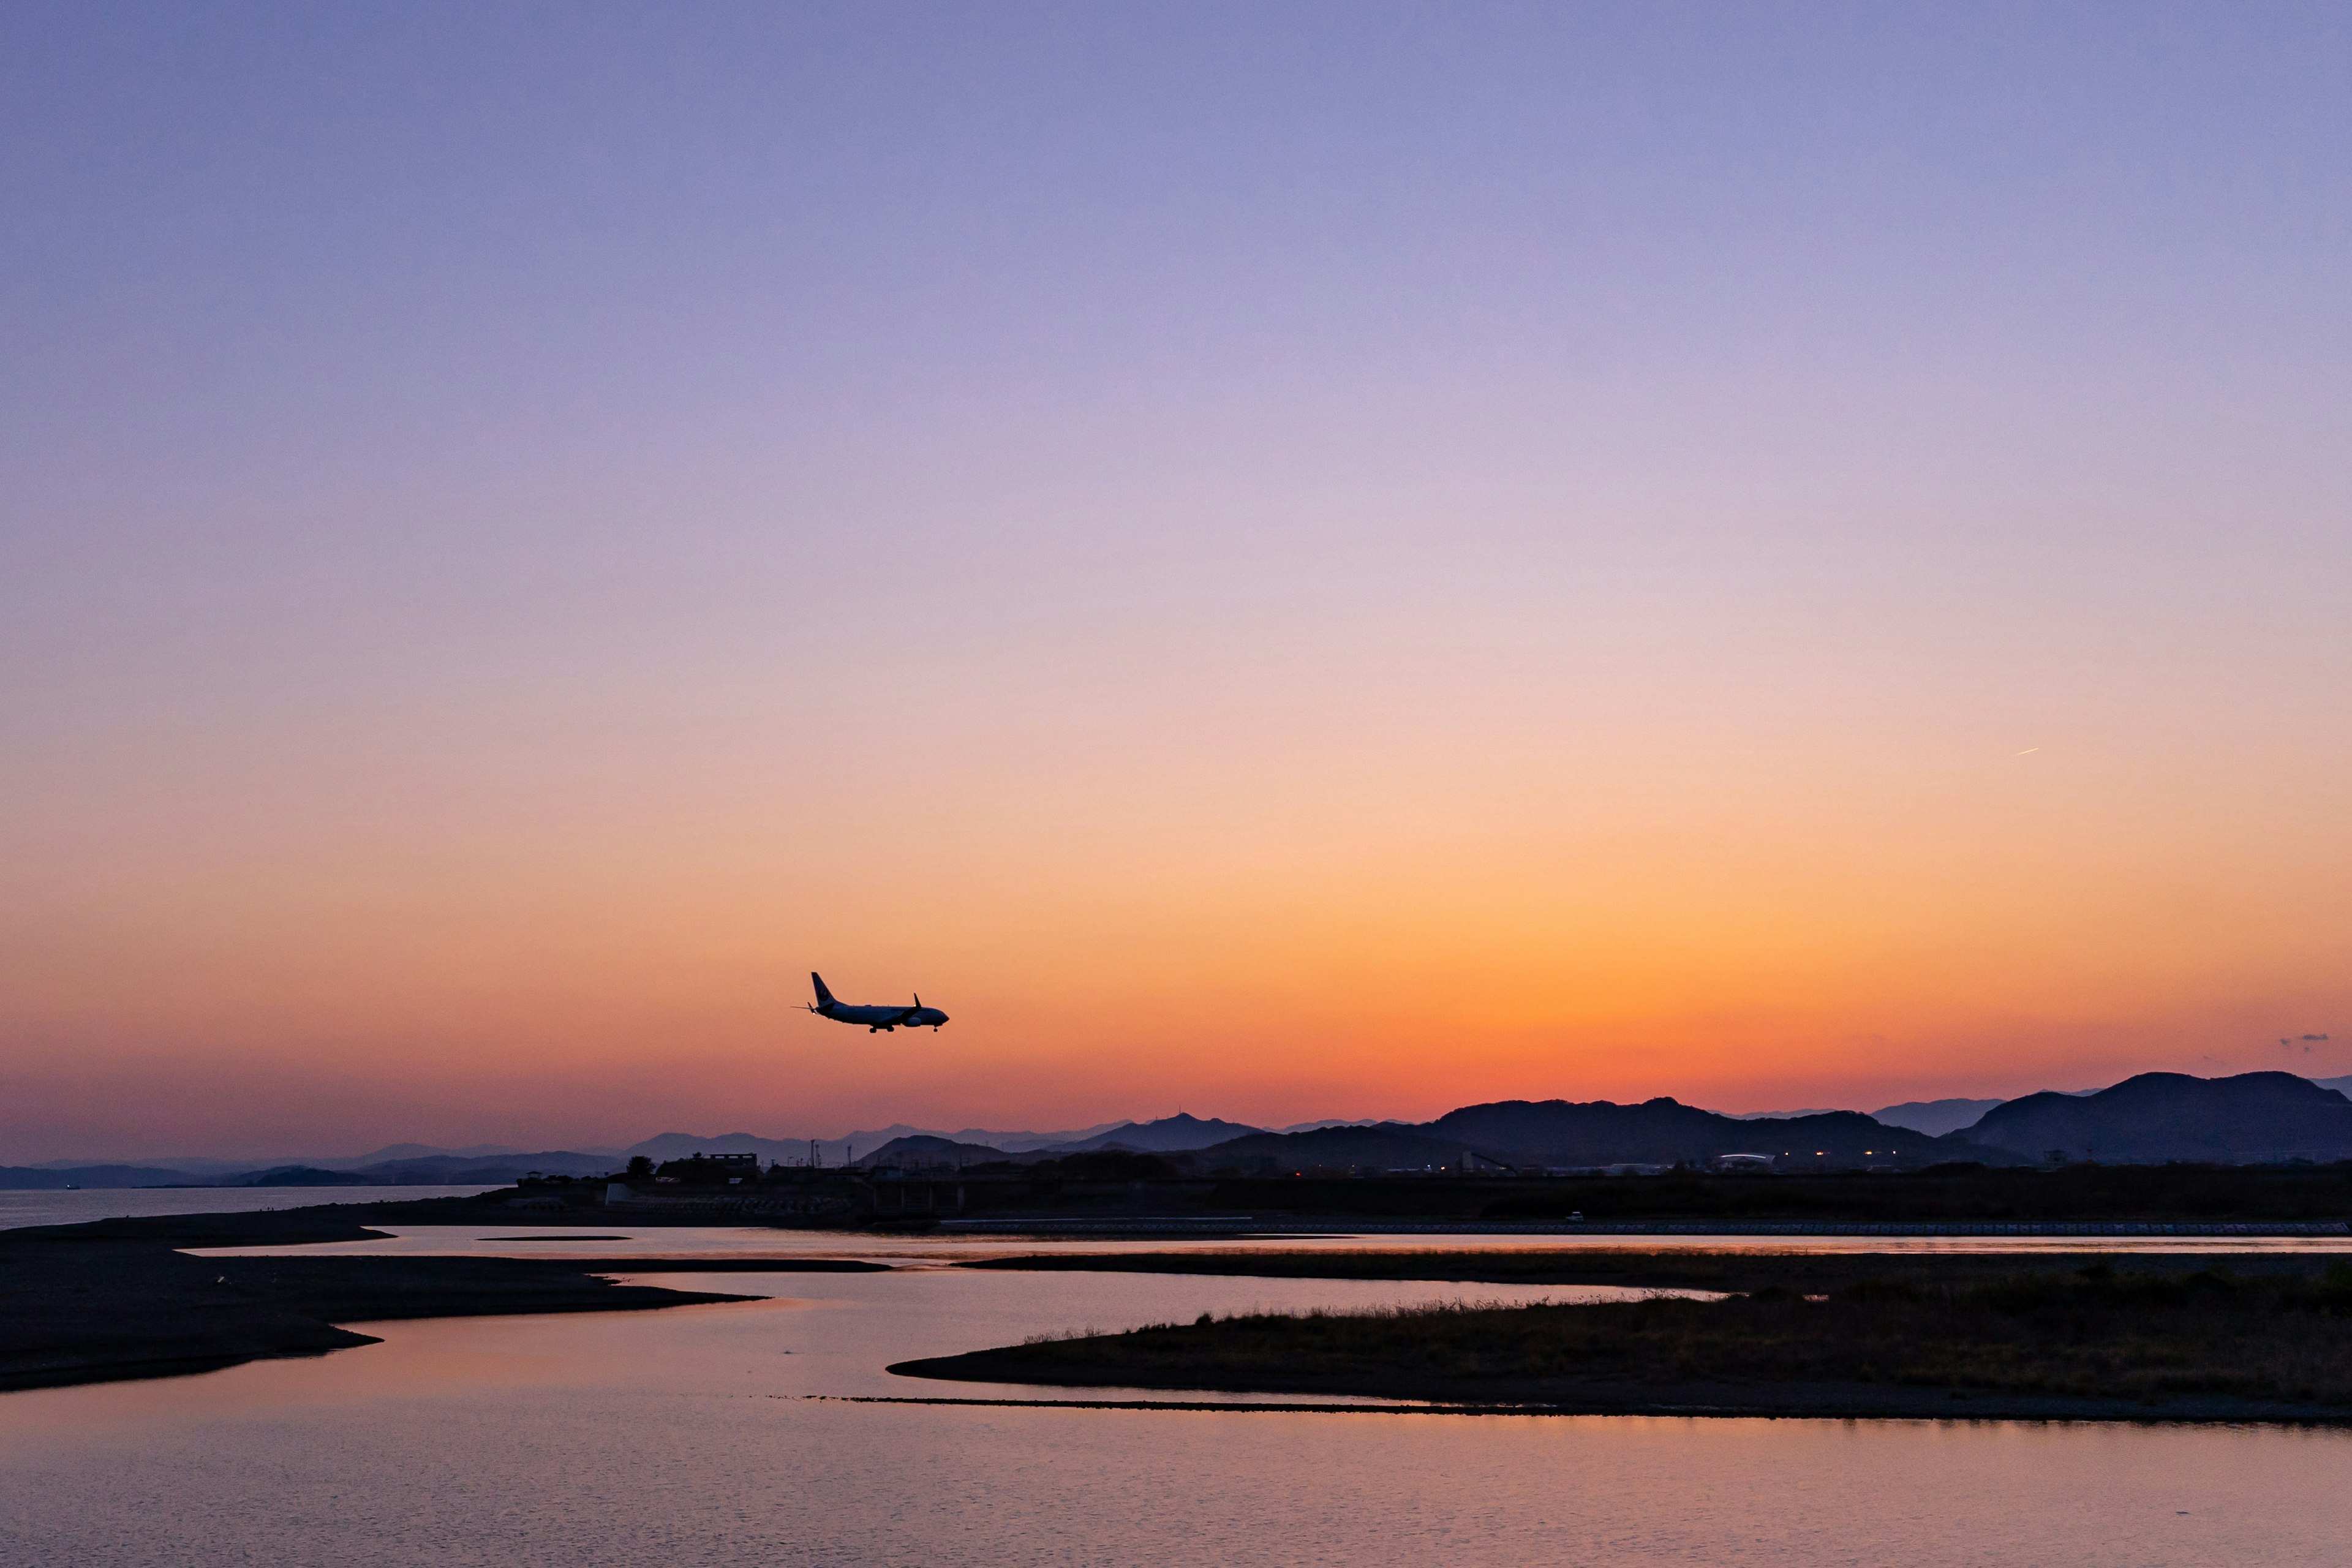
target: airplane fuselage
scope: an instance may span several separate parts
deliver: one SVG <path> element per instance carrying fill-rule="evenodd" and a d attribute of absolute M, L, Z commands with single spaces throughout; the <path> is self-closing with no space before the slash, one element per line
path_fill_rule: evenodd
<path fill-rule="evenodd" d="M 887 1030 L 901 1026 L 939 1026 L 948 1021 L 948 1016 L 939 1008 L 849 1005 L 834 1002 L 819 1005 L 813 1009 L 818 1016 L 837 1021 Z"/>
<path fill-rule="evenodd" d="M 910 1006 L 845 1005 L 835 999 L 819 974 L 811 974 L 816 1000 L 808 1010 L 828 1019 L 867 1027 L 871 1031 L 892 1031 L 902 1026 L 926 1026 L 937 1029 L 950 1019 L 942 1010 L 923 1005 L 918 994 Z"/>

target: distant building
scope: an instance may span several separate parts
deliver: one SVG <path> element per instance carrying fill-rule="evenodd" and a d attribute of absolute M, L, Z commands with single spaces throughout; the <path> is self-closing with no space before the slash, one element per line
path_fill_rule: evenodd
<path fill-rule="evenodd" d="M 707 1153 L 698 1152 L 688 1159 L 665 1162 L 657 1168 L 656 1180 L 662 1182 L 679 1182 L 699 1185 L 739 1184 L 756 1182 L 760 1173 L 758 1156 L 752 1152 Z"/>

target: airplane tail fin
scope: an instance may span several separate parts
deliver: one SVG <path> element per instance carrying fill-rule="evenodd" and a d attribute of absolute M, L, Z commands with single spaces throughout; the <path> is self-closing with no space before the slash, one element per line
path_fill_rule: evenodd
<path fill-rule="evenodd" d="M 815 995 L 820 1005 L 832 1005 L 835 1002 L 835 998 L 820 975 L 813 972 L 812 976 Z"/>

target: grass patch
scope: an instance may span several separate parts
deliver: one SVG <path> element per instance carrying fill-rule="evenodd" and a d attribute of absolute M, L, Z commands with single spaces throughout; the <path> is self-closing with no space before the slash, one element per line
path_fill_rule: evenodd
<path fill-rule="evenodd" d="M 2352 1408 L 2352 1266 L 2338 1262 L 2315 1272 L 2238 1275 L 2221 1266 L 2171 1273 L 2124 1273 L 2102 1263 L 2062 1274 L 2046 1270 L 1945 1278 L 1884 1273 L 1813 1294 L 1774 1285 L 1717 1302 L 1664 1298 L 1596 1304 L 1512 1306 L 1486 1302 L 1367 1311 L 1214 1316 L 1118 1334 L 1042 1340 L 937 1363 L 937 1375 L 984 1375 L 992 1380 L 1278 1390 L 1307 1386 L 1372 1393 L 1445 1387 L 1469 1397 L 1514 1399 L 1568 1385 L 1889 1384 L 1924 1390 L 2159 1404 L 2184 1394 Z"/>

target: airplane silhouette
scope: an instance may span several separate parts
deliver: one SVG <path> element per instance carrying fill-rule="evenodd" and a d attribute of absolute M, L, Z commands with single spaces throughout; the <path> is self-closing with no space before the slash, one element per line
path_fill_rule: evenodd
<path fill-rule="evenodd" d="M 870 1032 L 892 1031 L 900 1026 L 930 1026 L 936 1030 L 949 1019 L 944 1011 L 922 1005 L 918 993 L 911 1006 L 844 1005 L 835 998 L 819 974 L 811 973 L 817 1002 L 805 1009 L 834 1021 L 867 1026 Z"/>

